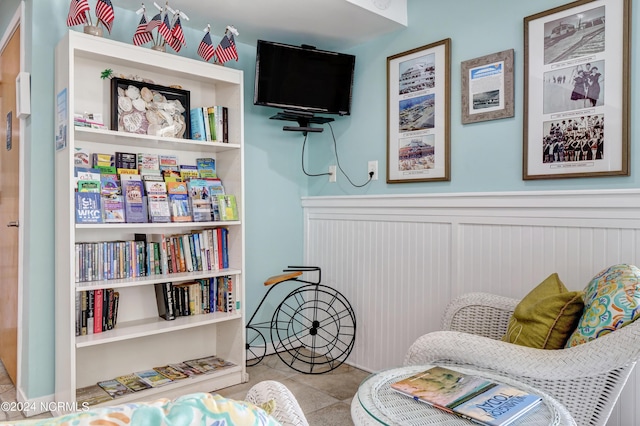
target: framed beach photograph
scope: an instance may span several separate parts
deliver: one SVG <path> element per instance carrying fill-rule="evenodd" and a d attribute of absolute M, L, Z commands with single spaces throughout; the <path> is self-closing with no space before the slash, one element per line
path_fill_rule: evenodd
<path fill-rule="evenodd" d="M 513 74 L 514 58 L 514 50 L 512 49 L 461 62 L 462 102 L 462 123 L 465 124 L 498 119 L 512 117 L 514 116 L 514 78 Z"/>
<path fill-rule="evenodd" d="M 629 175 L 630 113 L 630 0 L 581 0 L 524 18 L 524 101 L 523 180 Z"/>
<path fill-rule="evenodd" d="M 387 57 L 387 128 L 388 132 L 387 149 L 387 183 L 399 183 L 450 180 L 450 39 L 445 39 L 440 41 Z"/>

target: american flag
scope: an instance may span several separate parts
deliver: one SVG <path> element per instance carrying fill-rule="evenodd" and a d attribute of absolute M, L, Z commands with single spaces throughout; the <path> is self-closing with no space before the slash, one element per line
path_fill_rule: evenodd
<path fill-rule="evenodd" d="M 86 23 L 86 12 L 91 11 L 87 0 L 71 0 L 69 12 L 67 19 L 67 26 L 73 26 L 82 24 Z"/>
<path fill-rule="evenodd" d="M 182 46 L 186 44 L 185 38 L 181 24 L 180 17 L 178 16 L 175 21 L 173 27 L 171 31 L 172 35 L 172 40 L 171 38 L 170 46 L 177 52 L 179 52 Z"/>
<path fill-rule="evenodd" d="M 215 54 L 219 62 L 224 63 L 232 59 L 238 60 L 238 55 L 234 40 L 233 34 L 229 32 L 224 35 L 220 43 L 216 49 Z"/>
<path fill-rule="evenodd" d="M 135 32 L 133 37 L 133 41 L 134 45 L 139 46 L 150 41 L 152 41 L 153 37 L 151 33 L 146 29 L 147 23 L 146 17 L 143 13 L 140 22 Z"/>
<path fill-rule="evenodd" d="M 158 31 L 163 37 L 166 42 L 170 45 L 172 44 L 172 38 L 171 26 L 169 22 L 169 19 L 167 14 L 166 13 L 163 20 L 158 27 Z"/>
<path fill-rule="evenodd" d="M 213 47 L 211 38 L 208 30 L 200 43 L 197 51 L 198 55 L 208 62 L 213 56 L 215 51 Z"/>
<path fill-rule="evenodd" d="M 95 8 L 97 18 L 101 21 L 109 32 L 110 34 L 114 18 L 114 11 L 113 6 L 110 0 L 98 0 Z"/>
<path fill-rule="evenodd" d="M 161 14 L 159 13 L 158 13 L 150 20 L 146 27 L 146 31 L 150 33 L 155 28 L 159 26 L 162 22 Z"/>

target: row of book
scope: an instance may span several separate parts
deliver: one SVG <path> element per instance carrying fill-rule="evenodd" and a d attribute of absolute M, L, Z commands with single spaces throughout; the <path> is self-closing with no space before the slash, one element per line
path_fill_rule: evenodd
<path fill-rule="evenodd" d="M 134 240 L 122 241 L 82 242 L 75 243 L 75 282 L 81 282 L 133 278 L 147 276 L 199 271 L 214 271 L 229 268 L 228 239 L 228 230 L 224 227 L 197 230 L 181 234 L 134 234 Z"/>
<path fill-rule="evenodd" d="M 158 310 L 158 315 L 165 320 L 173 320 L 178 317 L 205 314 L 215 312 L 231 312 L 235 311 L 233 276 L 221 276 L 195 280 L 191 282 L 185 282 L 174 284 L 170 282 L 155 284 L 155 291 Z"/>
<path fill-rule="evenodd" d="M 223 106 L 212 106 L 210 107 L 204 107 L 192 108 L 190 111 L 190 125 L 191 139 L 197 140 L 229 143 L 228 128 L 228 108 Z"/>
<path fill-rule="evenodd" d="M 75 215 L 76 223 L 122 223 L 235 221 L 239 218 L 237 201 L 234 194 L 226 194 L 222 181 L 216 177 L 215 158 L 198 158 L 195 165 L 178 165 L 176 156 L 139 153 L 139 154 L 119 152 L 113 154 L 90 153 L 82 151 L 76 153 L 75 180 Z M 88 163 L 89 167 L 78 166 Z"/>
<path fill-rule="evenodd" d="M 204 374 L 208 374 L 235 366 L 235 364 L 213 355 L 206 357 L 183 361 L 178 363 L 170 364 L 120 376 L 113 379 L 101 381 L 94 385 L 76 389 L 76 399 L 79 404 L 95 405 L 136 392 L 148 389 L 167 385 L 174 382 L 184 380 Z"/>
<path fill-rule="evenodd" d="M 119 292 L 109 289 L 98 289 L 94 290 L 76 292 L 75 299 L 75 314 L 76 323 L 75 332 L 76 336 L 91 334 L 95 334 L 115 328 L 117 321 L 117 317 L 119 302 Z"/>

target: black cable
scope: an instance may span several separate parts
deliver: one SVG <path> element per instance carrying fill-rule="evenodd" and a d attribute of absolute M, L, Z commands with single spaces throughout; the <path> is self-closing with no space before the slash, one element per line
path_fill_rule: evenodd
<path fill-rule="evenodd" d="M 305 174 L 306 175 L 312 177 L 324 176 L 331 175 L 331 173 L 330 173 L 310 174 L 306 172 L 304 165 L 304 153 L 308 134 L 305 134 L 303 142 L 302 153 L 302 169 Z"/>
<path fill-rule="evenodd" d="M 372 180 L 373 176 L 373 172 L 369 172 L 369 178 L 366 182 L 361 185 L 357 185 L 353 183 L 347 174 L 345 173 L 340 164 L 338 156 L 337 144 L 333 129 L 330 123 L 327 123 L 330 129 L 334 145 L 334 150 L 336 158 L 336 161 L 338 168 L 343 174 L 347 179 L 351 185 L 357 188 L 363 187 L 370 183 Z"/>

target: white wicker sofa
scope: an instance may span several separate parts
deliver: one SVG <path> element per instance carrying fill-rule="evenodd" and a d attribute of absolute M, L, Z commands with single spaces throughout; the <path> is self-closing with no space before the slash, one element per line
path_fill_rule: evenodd
<path fill-rule="evenodd" d="M 554 397 L 566 407 L 579 426 L 600 426 L 605 425 L 625 383 L 640 356 L 640 321 L 636 321 L 618 330 L 587 343 L 566 349 L 552 350 L 536 349 L 500 341 L 506 331 L 509 320 L 519 300 L 483 293 L 470 293 L 457 298 L 448 306 L 443 319 L 443 331 L 432 332 L 418 338 L 411 346 L 404 361 L 405 365 L 444 363 L 465 366 L 469 366 L 512 378 L 539 389 Z"/>

